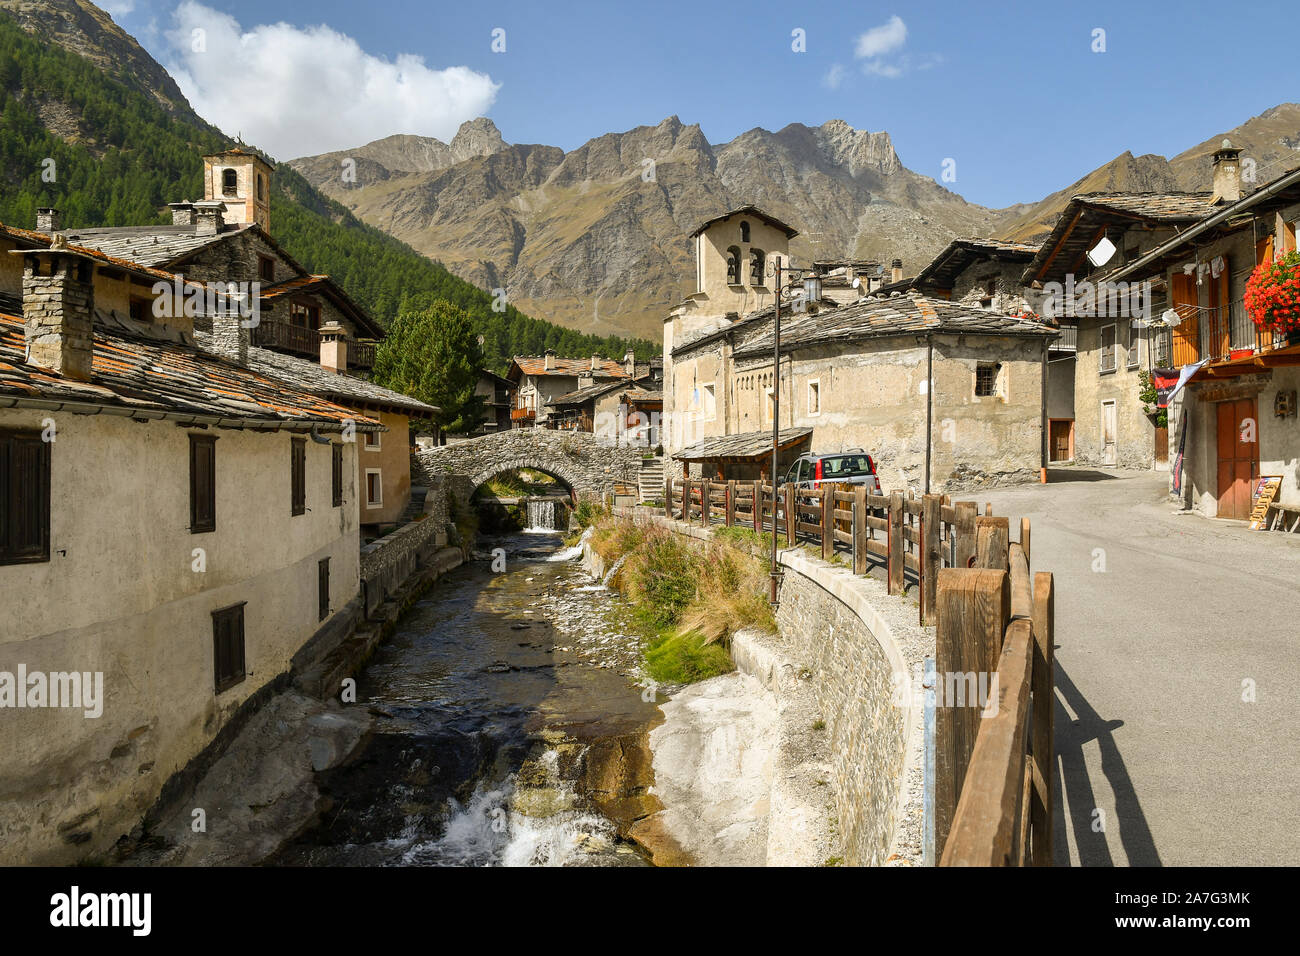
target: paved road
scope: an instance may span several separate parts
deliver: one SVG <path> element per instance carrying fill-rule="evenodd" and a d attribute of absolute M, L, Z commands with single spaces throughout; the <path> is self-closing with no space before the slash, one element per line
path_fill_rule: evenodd
<path fill-rule="evenodd" d="M 979 502 L 991 501 L 995 514 L 1011 516 L 1014 537 L 1021 515 L 1032 519 L 1032 569 L 1054 571 L 1056 591 L 1058 795 L 1056 853 L 1058 865 L 1281 865 L 1300 861 L 1300 536 L 1249 532 L 1244 524 L 1177 514 L 1165 493 L 1165 473 L 1063 471 L 1044 485 L 978 493 Z M 1245 681 L 1254 681 L 1255 702 L 1242 701 Z"/>

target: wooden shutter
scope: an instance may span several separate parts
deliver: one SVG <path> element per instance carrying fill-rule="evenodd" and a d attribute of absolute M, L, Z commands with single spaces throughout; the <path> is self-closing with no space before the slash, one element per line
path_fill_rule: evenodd
<path fill-rule="evenodd" d="M 1274 258 L 1274 237 L 1270 235 L 1256 243 L 1256 266 L 1267 262 L 1272 262 Z M 1262 349 L 1270 348 L 1273 344 L 1273 333 L 1271 328 L 1263 329 L 1256 327 L 1256 334 L 1257 346 Z"/>
<path fill-rule="evenodd" d="M 215 530 L 215 436 L 191 434 L 190 439 L 190 527 L 191 533 L 211 532 Z"/>
<path fill-rule="evenodd" d="M 343 445 L 335 443 L 331 446 L 332 456 L 332 505 L 336 507 L 342 505 L 343 491 Z"/>
<path fill-rule="evenodd" d="M 212 612 L 213 625 L 214 679 L 215 692 L 219 693 L 241 682 L 245 676 L 244 603 Z"/>
<path fill-rule="evenodd" d="M 1172 307 L 1182 319 L 1181 323 L 1173 328 L 1173 365 L 1177 367 L 1195 363 L 1199 358 L 1199 326 L 1196 307 L 1198 303 L 1197 290 L 1194 277 L 1176 272 L 1172 277 L 1171 287 Z"/>
<path fill-rule="evenodd" d="M 318 597 L 319 619 L 324 620 L 329 616 L 330 606 L 330 560 L 327 556 L 318 562 Z"/>
<path fill-rule="evenodd" d="M 42 440 L 40 432 L 33 431 L 13 432 L 0 432 L 0 564 L 31 563 L 49 561 L 50 513 L 50 443 Z"/>
<path fill-rule="evenodd" d="M 305 446 L 306 440 L 302 438 L 292 438 L 291 443 L 291 514 L 295 516 L 305 513 Z"/>

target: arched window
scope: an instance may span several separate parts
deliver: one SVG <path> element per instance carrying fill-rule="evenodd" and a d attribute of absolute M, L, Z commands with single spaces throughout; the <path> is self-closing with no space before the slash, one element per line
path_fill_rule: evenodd
<path fill-rule="evenodd" d="M 758 249 L 753 249 L 750 254 L 751 272 L 751 284 L 757 286 L 764 285 L 765 264 L 765 255 L 763 251 Z"/>
<path fill-rule="evenodd" d="M 727 283 L 730 285 L 737 285 L 742 284 L 741 275 L 741 253 L 738 247 L 733 246 L 728 248 L 727 253 Z"/>
<path fill-rule="evenodd" d="M 232 168 L 227 168 L 222 171 L 222 180 L 223 192 L 226 194 L 234 194 L 237 190 L 237 171 Z"/>
<path fill-rule="evenodd" d="M 744 243 L 750 243 L 750 226 L 747 221 L 743 221 L 740 223 L 741 235 L 741 241 Z"/>

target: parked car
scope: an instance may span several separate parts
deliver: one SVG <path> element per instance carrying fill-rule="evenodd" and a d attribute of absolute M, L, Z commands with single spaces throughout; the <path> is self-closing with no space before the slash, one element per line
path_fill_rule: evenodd
<path fill-rule="evenodd" d="M 824 482 L 856 484 L 866 484 L 870 493 L 881 494 L 881 488 L 873 458 L 862 449 L 851 449 L 843 452 L 827 453 L 805 453 L 795 460 L 781 481 L 782 485 L 793 484 L 801 490 L 817 489 Z"/>

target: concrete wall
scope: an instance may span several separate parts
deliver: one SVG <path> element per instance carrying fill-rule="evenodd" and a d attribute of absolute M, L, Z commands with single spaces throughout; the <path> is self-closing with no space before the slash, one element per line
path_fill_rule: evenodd
<path fill-rule="evenodd" d="M 317 561 L 331 559 L 331 611 L 335 613 L 358 594 L 358 543 L 354 445 L 346 443 L 344 505 L 332 508 L 330 447 L 306 441 L 307 513 L 291 517 L 290 438 L 286 433 L 216 432 L 216 532 L 189 533 L 188 431 L 169 422 L 142 423 L 108 416 L 56 415 L 57 438 L 51 450 L 51 557 L 48 562 L 0 567 L 0 588 L 9 600 L 0 623 L 0 671 L 102 671 L 106 701 L 101 718 L 86 718 L 79 709 L 0 710 L 0 861 L 63 863 L 105 850 L 149 808 L 167 779 L 203 749 L 250 695 L 286 671 L 295 652 L 319 629 Z M 219 694 L 214 693 L 212 611 L 241 602 L 245 603 L 246 680 Z M 40 428 L 44 412 L 0 411 L 2 427 Z M 194 548 L 205 550 L 206 570 L 196 571 Z M 219 808 L 208 808 L 210 825 L 219 825 Z"/>
<path fill-rule="evenodd" d="M 387 432 L 375 433 L 379 446 L 368 445 L 364 436 L 358 436 L 358 504 L 361 524 L 376 524 L 393 522 L 399 519 L 410 500 L 411 478 L 410 469 L 409 418 L 405 415 L 389 412 L 365 411 L 366 416 L 376 417 L 388 428 Z M 379 470 L 382 489 L 382 498 L 380 507 L 372 506 L 367 499 L 367 471 Z"/>
<path fill-rule="evenodd" d="M 925 480 L 927 347 L 909 337 L 800 348 L 782 369 L 781 427 L 813 427 L 813 451 L 837 451 L 860 446 L 874 456 L 884 489 L 919 488 Z M 1038 339 L 985 336 L 936 336 L 934 341 L 932 433 L 932 489 L 949 491 L 1037 478 L 1041 458 L 1042 344 Z M 736 364 L 735 379 L 736 433 L 770 428 L 765 411 L 771 362 L 752 358 Z M 976 367 L 982 362 L 1000 363 L 998 396 L 975 396 Z M 819 409 L 814 413 L 810 407 L 809 384 L 818 383 Z"/>
<path fill-rule="evenodd" d="M 1150 341 L 1144 332 L 1140 337 L 1137 363 L 1130 367 L 1127 362 L 1128 318 L 1079 318 L 1074 400 L 1075 436 L 1075 461 L 1080 464 L 1099 465 L 1109 464 L 1127 468 L 1151 468 L 1154 463 L 1154 424 L 1138 397 L 1140 389 L 1139 372 L 1149 366 Z M 1102 439 L 1102 407 L 1104 402 L 1114 402 L 1116 410 L 1116 441 L 1115 462 L 1106 462 Z M 1111 325 L 1116 327 L 1118 347 L 1114 371 L 1101 372 L 1101 329 Z"/>

